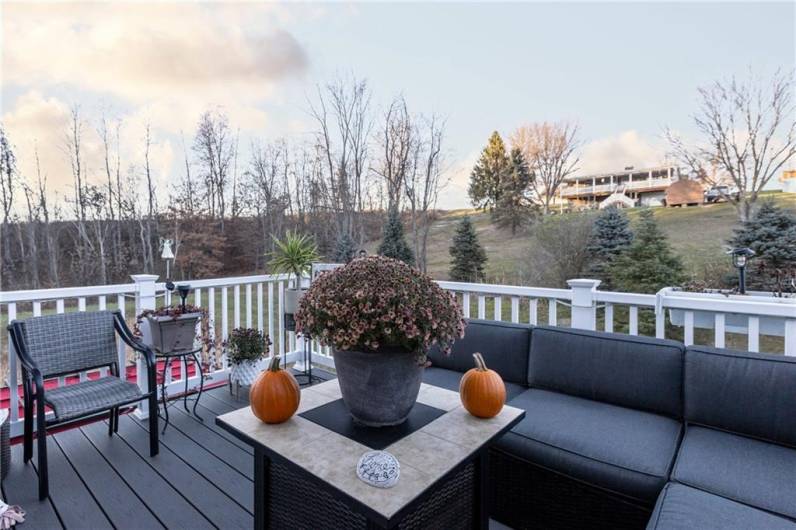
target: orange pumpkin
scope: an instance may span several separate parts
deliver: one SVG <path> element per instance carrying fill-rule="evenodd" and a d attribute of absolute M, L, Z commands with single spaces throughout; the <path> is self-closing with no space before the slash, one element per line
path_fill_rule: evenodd
<path fill-rule="evenodd" d="M 505 384 L 498 373 L 486 367 L 482 354 L 477 352 L 473 354 L 475 361 L 476 367 L 465 373 L 460 382 L 460 397 L 464 408 L 474 416 L 482 418 L 490 418 L 499 414 L 503 407 L 506 397 Z"/>
<path fill-rule="evenodd" d="M 253 412 L 263 422 L 271 424 L 280 423 L 288 420 L 297 410 L 300 402 L 300 388 L 295 378 L 290 372 L 280 369 L 280 356 L 274 356 L 267 370 L 263 371 L 250 389 L 250 405 Z"/>

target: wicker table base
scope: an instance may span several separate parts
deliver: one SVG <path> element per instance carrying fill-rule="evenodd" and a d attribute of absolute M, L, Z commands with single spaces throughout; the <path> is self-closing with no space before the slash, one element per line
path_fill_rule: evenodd
<path fill-rule="evenodd" d="M 305 528 L 310 529 L 373 529 L 384 528 L 409 529 L 488 529 L 488 522 L 484 486 L 486 478 L 486 450 L 460 464 L 434 486 L 423 493 L 388 524 L 377 516 L 359 510 L 346 500 L 346 496 L 297 466 L 290 463 L 269 458 L 264 451 L 256 450 L 254 475 L 255 489 L 255 529 Z"/>

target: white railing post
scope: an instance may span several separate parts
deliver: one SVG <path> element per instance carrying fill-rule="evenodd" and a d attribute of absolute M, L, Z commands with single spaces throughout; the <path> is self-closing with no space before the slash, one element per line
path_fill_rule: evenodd
<path fill-rule="evenodd" d="M 581 329 L 596 330 L 596 302 L 594 294 L 601 280 L 583 279 L 573 279 L 566 282 L 572 290 L 571 311 L 571 327 Z"/>
<path fill-rule="evenodd" d="M 784 340 L 784 354 L 788 356 L 796 356 L 796 319 L 785 319 Z"/>
<path fill-rule="evenodd" d="M 130 276 L 135 283 L 135 298 L 136 316 L 144 310 L 151 309 L 156 309 L 156 288 L 155 283 L 158 278 L 158 275 L 144 274 Z M 136 361 L 136 365 L 137 383 L 143 394 L 149 391 L 148 384 L 146 362 L 138 355 Z M 149 413 L 147 400 L 140 403 L 135 413 L 139 419 L 146 419 Z"/>

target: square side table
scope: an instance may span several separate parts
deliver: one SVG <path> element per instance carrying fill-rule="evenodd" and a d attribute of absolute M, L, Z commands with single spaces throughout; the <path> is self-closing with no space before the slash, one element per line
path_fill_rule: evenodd
<path fill-rule="evenodd" d="M 219 416 L 215 422 L 254 448 L 255 528 L 305 527 L 310 528 L 488 528 L 486 501 L 488 449 L 492 442 L 519 422 L 525 414 L 523 410 L 507 406 L 493 419 L 477 419 L 463 409 L 457 392 L 423 384 L 417 402 L 445 411 L 439 417 L 392 443 L 384 449 L 397 457 L 401 467 L 400 479 L 394 487 L 387 489 L 373 487 L 359 480 L 356 474 L 356 465 L 362 454 L 373 449 L 298 415 L 279 425 L 263 424 L 247 407 Z M 341 399 L 339 384 L 335 380 L 303 389 L 298 413 L 305 412 Z"/>

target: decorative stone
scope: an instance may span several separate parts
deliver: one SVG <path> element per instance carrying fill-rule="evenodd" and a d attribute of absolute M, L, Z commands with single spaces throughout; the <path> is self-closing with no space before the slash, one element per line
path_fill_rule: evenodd
<path fill-rule="evenodd" d="M 397 459 L 391 454 L 385 451 L 369 451 L 360 458 L 357 465 L 357 475 L 359 479 L 372 486 L 382 488 L 389 488 L 394 486 L 398 481 L 400 474 L 400 465 Z"/>

